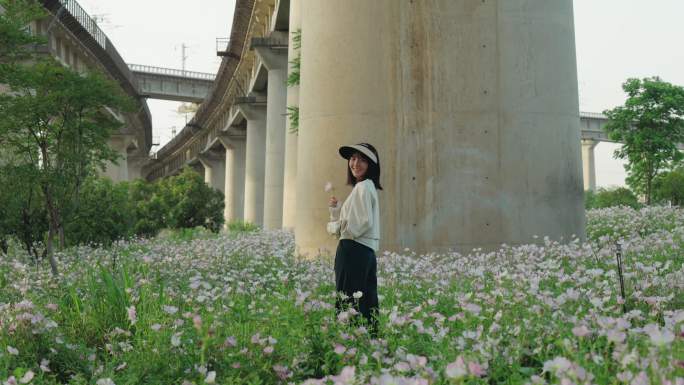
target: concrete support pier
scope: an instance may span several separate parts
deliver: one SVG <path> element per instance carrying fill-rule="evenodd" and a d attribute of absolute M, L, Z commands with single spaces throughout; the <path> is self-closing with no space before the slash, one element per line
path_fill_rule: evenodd
<path fill-rule="evenodd" d="M 402 250 L 405 246 L 419 251 L 471 250 L 475 248 L 496 249 L 501 245 L 535 242 L 535 235 L 567 240 L 573 235 L 584 237 L 584 218 L 577 81 L 572 0 L 397 1 L 393 0 L 349 0 L 341 2 L 311 0 L 302 9 L 302 80 L 299 96 L 301 112 L 298 142 L 297 209 L 296 243 L 300 254 L 312 256 L 320 252 L 333 253 L 336 241 L 326 233 L 328 195 L 322 187 L 330 180 L 340 201 L 351 191 L 345 185 L 346 163 L 336 152 L 341 144 L 369 142 L 378 148 L 382 167 L 380 199 L 382 249 Z"/>
<path fill-rule="evenodd" d="M 264 185 L 264 173 L 266 129 L 266 107 L 264 103 L 242 103 L 237 105 L 242 114 L 244 115 L 247 121 L 247 132 L 245 150 L 245 178 L 244 201 L 244 220 L 251 223 L 261 226 L 263 225 Z"/>
<path fill-rule="evenodd" d="M 202 164 L 204 168 L 204 179 L 206 184 L 212 188 L 220 191 L 225 194 L 225 158 L 206 154 L 208 155 L 198 155 L 198 159 Z"/>
<path fill-rule="evenodd" d="M 282 227 L 284 167 L 287 102 L 287 51 L 280 48 L 276 49 L 268 46 L 257 46 L 255 51 L 268 71 L 265 157 L 264 194 L 264 210 L 263 225 L 265 229 L 278 229 Z M 270 39 L 287 41 L 287 34 L 273 32 Z"/>
<path fill-rule="evenodd" d="M 284 183 L 283 186 L 283 206 L 282 227 L 286 229 L 294 230 L 296 222 L 296 191 L 297 169 L 297 133 L 293 133 L 289 118 L 286 123 L 287 127 L 285 135 Z M 291 62 L 299 53 L 299 49 L 296 49 L 293 40 L 294 33 L 301 30 L 301 0 L 290 0 L 289 37 L 288 56 Z M 295 107 L 299 107 L 299 85 L 287 87 L 287 106 Z M 289 72 L 293 71 L 291 63 L 289 66 Z"/>
<path fill-rule="evenodd" d="M 122 134 L 117 135 L 113 135 L 108 142 L 109 147 L 116 151 L 120 155 L 116 163 L 112 162 L 107 162 L 105 170 L 102 175 L 109 178 L 114 182 L 126 181 L 129 180 L 129 171 L 128 158 L 129 150 L 135 149 L 137 145 L 134 135 Z"/>
<path fill-rule="evenodd" d="M 588 139 L 581 139 L 582 153 L 583 176 L 584 190 L 586 191 L 588 190 L 595 191 L 596 189 L 595 159 L 594 154 L 595 148 L 599 141 Z"/>
<path fill-rule="evenodd" d="M 225 201 L 224 216 L 226 224 L 239 220 L 243 220 L 244 206 L 245 178 L 245 138 L 219 138 L 224 147 L 226 152 L 225 173 Z"/>

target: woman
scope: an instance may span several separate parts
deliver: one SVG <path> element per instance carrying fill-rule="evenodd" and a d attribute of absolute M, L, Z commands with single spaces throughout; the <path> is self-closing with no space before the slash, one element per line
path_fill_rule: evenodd
<path fill-rule="evenodd" d="M 339 154 L 348 161 L 347 174 L 347 183 L 353 186 L 352 191 L 340 208 L 335 196 L 331 197 L 329 203 L 333 220 L 328 225 L 328 232 L 339 237 L 335 260 L 336 291 L 345 293 L 347 298 L 336 303 L 338 311 L 347 303 L 354 303 L 358 301 L 358 310 L 369 322 L 371 335 L 377 336 L 377 314 L 378 308 L 377 285 L 377 262 L 375 253 L 379 248 L 380 229 L 379 206 L 377 191 L 382 189 L 379 181 L 380 175 L 380 164 L 377 150 L 367 143 L 339 147 Z"/>

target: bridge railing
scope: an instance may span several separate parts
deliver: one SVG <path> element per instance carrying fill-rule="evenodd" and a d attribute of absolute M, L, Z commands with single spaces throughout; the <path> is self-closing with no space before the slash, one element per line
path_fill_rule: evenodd
<path fill-rule="evenodd" d="M 143 65 L 135 64 L 127 64 L 131 71 L 138 72 L 162 75 L 205 80 L 213 81 L 216 76 L 215 74 L 192 71 L 174 69 Z"/>
<path fill-rule="evenodd" d="M 592 112 L 588 112 L 580 111 L 580 117 L 592 118 L 599 119 L 609 119 L 604 114 L 600 113 Z"/>
<path fill-rule="evenodd" d="M 107 38 L 105 34 L 97 25 L 94 19 L 90 17 L 77 1 L 73 0 L 58 0 L 62 5 L 81 25 L 97 42 L 103 49 L 106 49 L 107 42 Z"/>

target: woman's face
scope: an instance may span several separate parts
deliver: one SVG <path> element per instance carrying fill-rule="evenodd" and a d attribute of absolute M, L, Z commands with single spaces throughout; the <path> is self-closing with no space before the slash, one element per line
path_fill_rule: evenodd
<path fill-rule="evenodd" d="M 368 169 L 368 163 L 366 159 L 359 153 L 354 153 L 349 159 L 349 167 L 355 179 L 358 181 L 365 179 L 365 176 Z"/>

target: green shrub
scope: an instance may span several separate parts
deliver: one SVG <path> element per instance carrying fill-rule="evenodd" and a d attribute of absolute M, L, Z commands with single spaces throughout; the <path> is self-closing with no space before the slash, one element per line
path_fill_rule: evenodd
<path fill-rule="evenodd" d="M 654 197 L 654 201 L 663 203 L 665 202 L 669 202 L 673 205 L 680 206 L 684 203 L 684 167 L 680 167 L 676 169 L 658 176 L 654 181 L 654 189 L 653 193 Z"/>
<path fill-rule="evenodd" d="M 643 206 L 639 203 L 636 195 L 630 190 L 624 187 L 618 187 L 609 189 L 600 188 L 597 192 L 589 191 L 585 192 L 585 208 L 590 209 L 605 208 L 617 206 L 626 206 L 637 209 Z"/>
<path fill-rule="evenodd" d="M 233 221 L 227 224 L 227 229 L 228 227 L 229 232 L 250 232 L 258 230 L 259 228 L 258 226 L 252 223 L 244 221 L 238 220 L 237 221 Z"/>
<path fill-rule="evenodd" d="M 134 216 L 132 233 L 144 237 L 151 237 L 156 236 L 165 225 L 168 212 L 159 192 L 160 188 L 160 183 L 152 183 L 142 180 L 136 180 L 128 183 L 129 205 Z"/>
<path fill-rule="evenodd" d="M 89 178 L 81 188 L 79 196 L 67 213 L 66 217 L 65 232 L 69 244 L 74 245 L 92 243 L 110 245 L 113 241 L 131 236 L 134 217 L 128 202 L 128 186 L 122 183 L 115 184 L 108 178 Z"/>
<path fill-rule="evenodd" d="M 208 186 L 201 175 L 189 168 L 185 168 L 179 175 L 164 179 L 159 182 L 159 193 L 161 197 L 161 202 L 167 213 L 165 226 L 172 228 L 190 228 L 202 226 L 216 233 L 220 230 L 224 222 L 223 214 L 224 206 L 224 198 L 222 193 Z"/>

